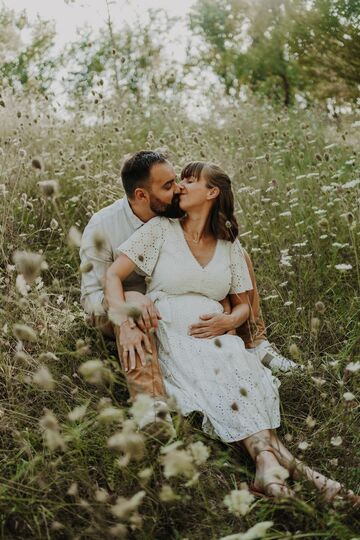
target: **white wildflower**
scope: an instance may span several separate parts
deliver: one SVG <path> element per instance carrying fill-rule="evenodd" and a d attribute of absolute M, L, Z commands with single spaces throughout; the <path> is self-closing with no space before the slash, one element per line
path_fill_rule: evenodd
<path fill-rule="evenodd" d="M 306 451 L 309 448 L 310 444 L 305 441 L 303 441 L 298 444 L 298 449 L 302 451 Z"/>
<path fill-rule="evenodd" d="M 349 371 L 354 373 L 360 370 L 360 361 L 355 361 L 357 362 L 350 362 L 350 363 L 346 365 L 345 370 Z"/>
<path fill-rule="evenodd" d="M 190 444 L 188 448 L 190 451 L 193 457 L 194 461 L 196 465 L 200 465 L 206 462 L 210 454 L 210 451 L 209 447 L 205 445 L 202 441 L 197 441 L 197 442 Z"/>
<path fill-rule="evenodd" d="M 162 458 L 162 462 L 164 469 L 164 474 L 167 479 L 173 476 L 184 476 L 187 478 L 192 478 L 196 472 L 194 466 L 193 460 L 193 456 L 186 450 L 181 450 L 175 449 L 170 451 Z"/>
<path fill-rule="evenodd" d="M 335 447 L 341 446 L 343 441 L 341 436 L 331 437 L 330 443 Z"/>
<path fill-rule="evenodd" d="M 238 517 L 246 515 L 250 511 L 250 507 L 255 498 L 247 489 L 236 490 L 231 490 L 230 494 L 226 495 L 223 501 L 229 512 L 233 514 Z"/>
<path fill-rule="evenodd" d="M 264 522 L 259 522 L 249 529 L 244 533 L 239 533 L 220 538 L 220 540 L 257 540 L 263 538 L 267 534 L 267 530 L 275 524 L 271 521 L 266 521 Z"/>
<path fill-rule="evenodd" d="M 342 272 L 353 269 L 351 264 L 341 263 L 343 264 L 339 264 L 335 265 L 335 269 L 336 269 Z"/>
<path fill-rule="evenodd" d="M 344 400 L 347 401 L 351 401 L 355 400 L 355 395 L 351 392 L 345 392 L 343 395 Z"/>

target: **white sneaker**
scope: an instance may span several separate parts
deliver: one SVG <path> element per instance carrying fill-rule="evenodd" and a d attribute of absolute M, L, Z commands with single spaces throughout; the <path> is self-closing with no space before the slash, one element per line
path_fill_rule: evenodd
<path fill-rule="evenodd" d="M 258 353 L 262 363 L 267 367 L 268 367 L 275 372 L 279 371 L 284 372 L 288 372 L 294 369 L 304 369 L 304 366 L 282 356 L 278 350 L 275 345 L 271 344 L 267 341 L 264 341 L 254 349 L 252 349 Z"/>

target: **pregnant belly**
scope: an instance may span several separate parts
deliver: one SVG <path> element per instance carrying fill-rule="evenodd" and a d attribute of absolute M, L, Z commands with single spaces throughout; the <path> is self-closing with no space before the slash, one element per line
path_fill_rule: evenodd
<path fill-rule="evenodd" d="M 223 306 L 217 301 L 200 294 L 192 293 L 177 295 L 168 295 L 164 293 L 152 293 L 148 296 L 151 296 L 162 317 L 163 323 L 167 325 L 169 330 L 185 335 L 187 335 L 189 326 L 200 321 L 200 316 L 205 314 L 214 313 L 223 313 Z"/>

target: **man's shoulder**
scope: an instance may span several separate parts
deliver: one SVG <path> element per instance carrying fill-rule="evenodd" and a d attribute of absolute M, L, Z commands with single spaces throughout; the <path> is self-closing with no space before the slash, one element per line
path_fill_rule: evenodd
<path fill-rule="evenodd" d="M 95 226 L 101 223 L 105 223 L 113 220 L 117 216 L 122 214 L 124 210 L 124 199 L 119 199 L 111 204 L 102 208 L 92 215 L 88 223 L 88 226 Z"/>

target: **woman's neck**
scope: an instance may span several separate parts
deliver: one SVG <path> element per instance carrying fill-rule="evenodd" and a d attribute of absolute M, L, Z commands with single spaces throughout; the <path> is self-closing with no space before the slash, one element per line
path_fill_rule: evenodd
<path fill-rule="evenodd" d="M 208 212 L 204 213 L 203 212 L 199 213 L 188 213 L 185 217 L 181 219 L 181 224 L 184 231 L 195 240 L 199 241 L 203 238 L 209 235 L 209 224 L 208 222 L 209 216 Z"/>

